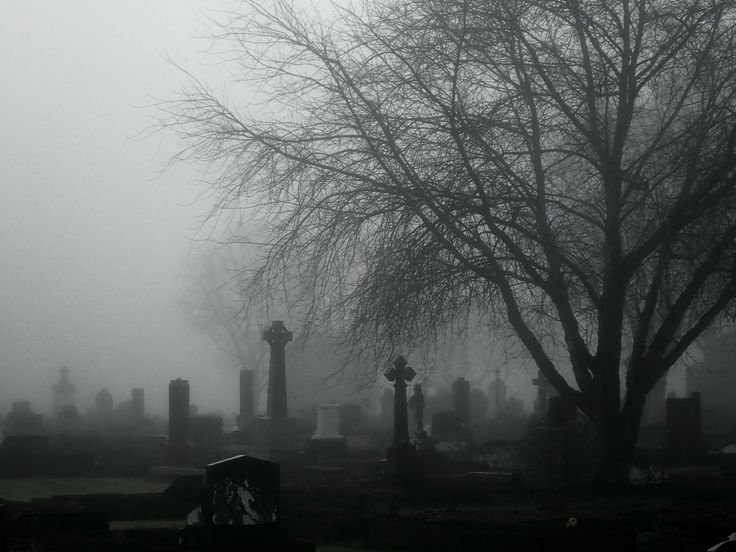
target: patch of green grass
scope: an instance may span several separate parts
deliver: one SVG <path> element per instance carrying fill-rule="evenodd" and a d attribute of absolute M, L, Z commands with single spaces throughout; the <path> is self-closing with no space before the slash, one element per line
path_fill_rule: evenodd
<path fill-rule="evenodd" d="M 56 495 L 95 494 L 113 494 L 160 493 L 167 487 L 166 483 L 152 479 L 138 478 L 101 478 L 16 478 L 0 479 L 0 498 L 15 501 L 29 501 L 34 498 L 46 498 Z"/>

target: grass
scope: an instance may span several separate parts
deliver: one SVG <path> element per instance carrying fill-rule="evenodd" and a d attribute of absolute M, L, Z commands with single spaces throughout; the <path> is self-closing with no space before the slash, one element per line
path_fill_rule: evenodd
<path fill-rule="evenodd" d="M 27 502 L 35 498 L 46 498 L 56 495 L 97 494 L 113 494 L 160 493 L 167 487 L 166 483 L 152 479 L 140 478 L 117 478 L 101 477 L 99 478 L 16 478 L 0 479 L 0 498 L 7 500 Z"/>

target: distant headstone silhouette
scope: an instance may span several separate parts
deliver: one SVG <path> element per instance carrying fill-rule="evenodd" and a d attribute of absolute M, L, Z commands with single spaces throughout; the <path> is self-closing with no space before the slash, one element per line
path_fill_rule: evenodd
<path fill-rule="evenodd" d="M 496 419 L 503 413 L 506 402 L 506 386 L 504 382 L 500 377 L 500 369 L 495 369 L 495 379 L 490 383 L 488 396 L 489 402 L 488 414 L 491 419 Z"/>
<path fill-rule="evenodd" d="M 53 385 L 53 401 L 54 415 L 58 417 L 58 416 L 63 410 L 67 410 L 73 407 L 76 408 L 75 403 L 75 392 L 76 388 L 70 379 L 68 367 L 62 366 L 60 370 L 60 378 L 58 382 Z"/>
<path fill-rule="evenodd" d="M 336 403 L 322 404 L 317 406 L 317 426 L 314 434 L 305 444 L 305 453 L 318 456 L 344 456 L 347 452 L 347 443 L 346 439 L 340 432 L 339 426 L 340 424 L 340 406 Z"/>
<path fill-rule="evenodd" d="M 424 417 L 423 417 L 425 405 L 425 399 L 423 394 L 421 384 L 415 384 L 413 388 L 413 394 L 409 400 L 409 407 L 414 410 L 415 430 L 418 434 L 424 431 Z"/>
<path fill-rule="evenodd" d="M 180 379 L 171 380 L 169 386 L 169 434 L 166 449 L 167 462 L 175 465 L 188 463 L 190 446 L 189 442 L 190 392 L 189 381 Z"/>

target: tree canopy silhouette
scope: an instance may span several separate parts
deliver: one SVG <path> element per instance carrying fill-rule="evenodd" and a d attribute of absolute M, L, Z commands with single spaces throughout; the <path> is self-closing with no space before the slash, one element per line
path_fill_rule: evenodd
<path fill-rule="evenodd" d="M 179 100 L 164 104 L 167 125 L 187 140 L 179 158 L 205 162 L 222 210 L 267 213 L 270 233 L 262 265 L 249 276 L 260 292 L 287 277 L 307 301 L 307 319 L 346 324 L 353 338 L 380 344 L 417 344 L 472 314 L 507 323 L 549 382 L 594 422 L 605 442 L 608 478 L 619 481 L 633 451 L 646 394 L 709 325 L 734 305 L 736 233 L 735 20 L 733 0 L 373 0 L 361 8 L 336 7 L 336 17 L 318 20 L 286 0 L 248 0 L 216 31 L 226 60 L 239 68 L 244 90 L 241 104 L 223 99 L 198 80 Z"/>

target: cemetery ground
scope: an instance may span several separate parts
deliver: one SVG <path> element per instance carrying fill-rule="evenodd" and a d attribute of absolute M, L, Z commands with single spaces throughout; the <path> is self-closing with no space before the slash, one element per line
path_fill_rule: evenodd
<path fill-rule="evenodd" d="M 283 466 L 280 496 L 280 530 L 295 542 L 312 544 L 317 552 L 415 550 L 612 550 L 655 551 L 706 550 L 736 529 L 736 487 L 731 479 L 715 478 L 707 466 L 674 469 L 668 483 L 640 487 L 609 495 L 582 489 L 574 491 L 527 489 L 508 473 L 458 471 L 432 475 L 418 485 L 406 486 L 380 472 L 386 463 L 370 462 Z M 19 513 L 52 511 L 57 512 L 106 512 L 109 517 L 109 534 L 105 537 L 83 539 L 84 546 L 105 546 L 111 550 L 185 550 L 178 541 L 185 518 L 202 487 L 196 477 L 188 476 L 172 485 L 163 479 L 139 477 L 6 478 L 0 480 L 0 496 L 4 498 L 6 519 Z M 82 550 L 73 546 L 47 549 L 51 550 Z"/>
<path fill-rule="evenodd" d="M 265 333 L 273 350 L 266 417 L 253 415 L 251 378 L 241 370 L 241 407 L 235 430 L 224 432 L 222 416 L 198 413 L 189 402 L 189 382 L 179 379 L 170 381 L 168 431 L 144 415 L 144 393 L 134 388 L 128 408 L 111 411 L 102 391 L 97 414 L 84 418 L 61 408 L 48 432 L 28 402 L 15 403 L 3 426 L 10 430 L 0 445 L 0 552 L 35 550 L 182 551 L 254 550 L 292 552 L 352 550 L 375 551 L 534 551 L 539 550 L 660 552 L 710 549 L 736 531 L 736 432 L 702 432 L 700 394 L 662 400 L 662 418 L 643 427 L 629 487 L 602 487 L 602 446 L 591 423 L 559 396 L 549 396 L 540 378 L 534 415 L 512 408 L 497 380 L 492 389 L 492 416 L 466 378 L 456 379 L 444 404 L 427 399 L 417 383 L 409 400 L 406 389 L 417 374 L 400 356 L 386 374 L 394 389 L 382 395 L 380 415 L 362 411 L 358 404 L 316 404 L 312 416 L 290 417 L 286 399 L 283 350 L 292 334 L 278 321 Z"/>

